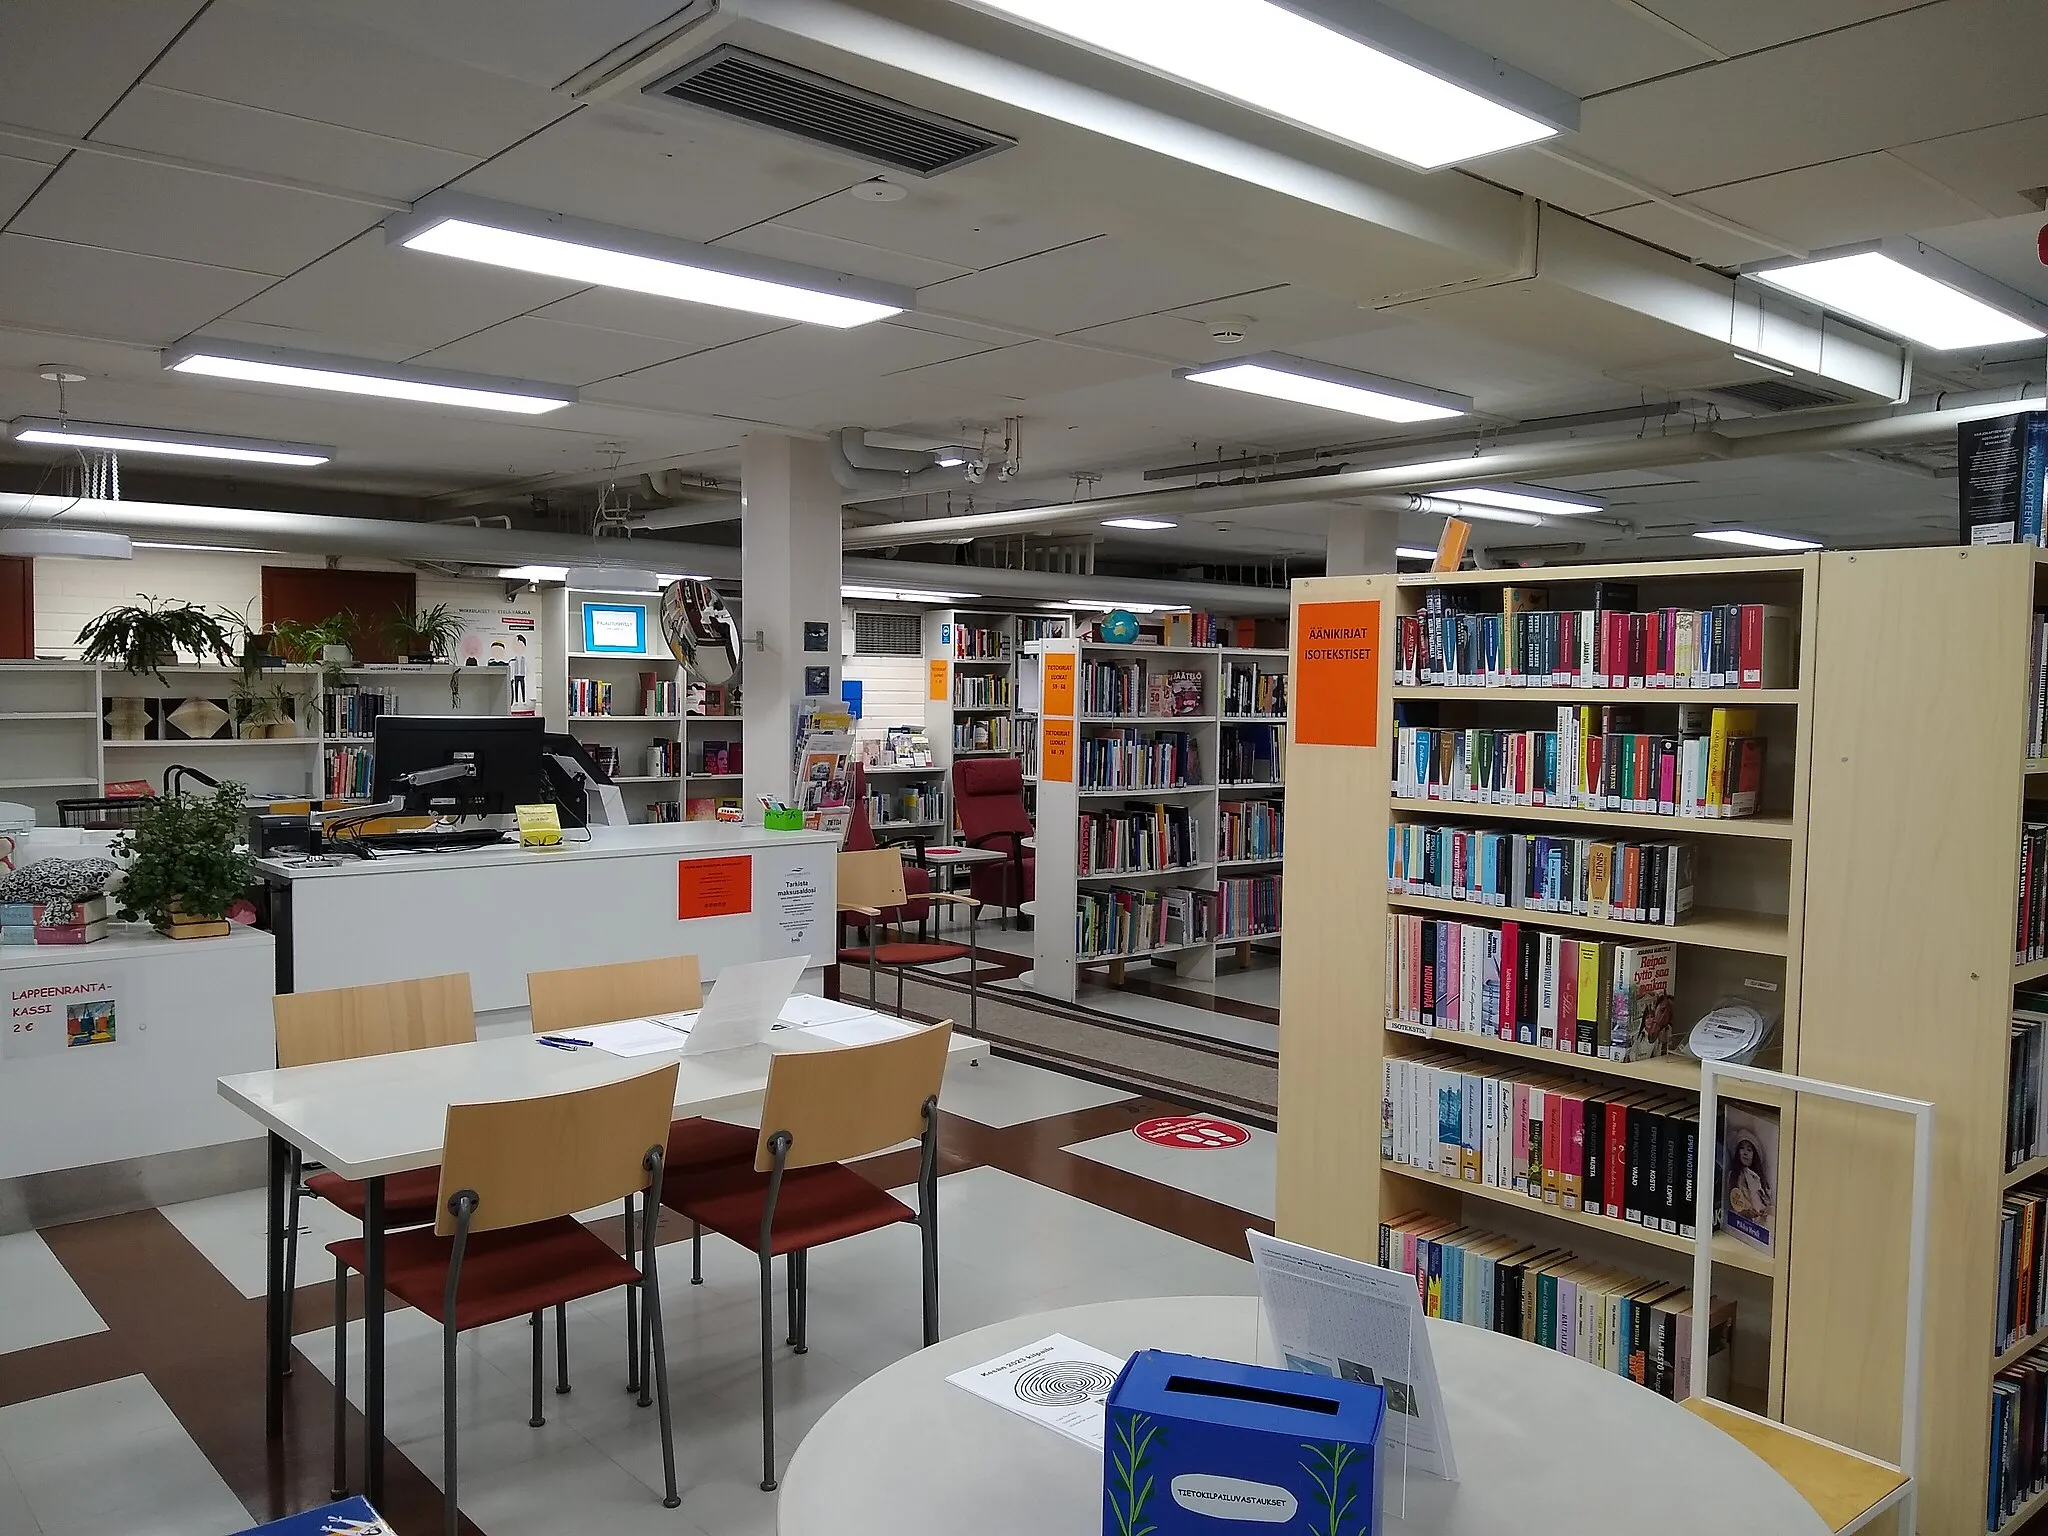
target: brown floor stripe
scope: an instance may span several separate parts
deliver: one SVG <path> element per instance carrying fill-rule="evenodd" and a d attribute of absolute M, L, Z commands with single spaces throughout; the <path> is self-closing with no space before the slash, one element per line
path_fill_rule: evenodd
<path fill-rule="evenodd" d="M 117 1334 L 108 1331 L 0 1355 L 0 1407 L 136 1374 L 140 1368 Z"/>

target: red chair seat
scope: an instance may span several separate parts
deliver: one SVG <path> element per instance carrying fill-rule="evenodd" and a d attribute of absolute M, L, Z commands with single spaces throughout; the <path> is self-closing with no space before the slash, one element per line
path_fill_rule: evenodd
<path fill-rule="evenodd" d="M 386 1177 L 384 1196 L 384 1225 L 387 1230 L 435 1223 L 437 1216 L 440 1168 L 432 1167 L 399 1173 Z M 347 1179 L 328 1171 L 312 1175 L 305 1181 L 311 1192 L 359 1221 L 364 1218 L 367 1207 L 367 1183 Z"/>
<path fill-rule="evenodd" d="M 914 1211 L 844 1166 L 834 1164 L 789 1171 L 780 1186 L 770 1252 L 777 1255 L 804 1250 L 899 1222 L 915 1222 Z M 700 1195 L 681 1193 L 672 1200 L 665 1191 L 664 1202 L 704 1227 L 758 1253 L 761 1223 L 769 1186 L 769 1176 L 759 1173 Z"/>
<path fill-rule="evenodd" d="M 751 1171 L 755 1160 L 758 1138 L 758 1131 L 713 1120 L 693 1117 L 672 1122 L 665 1153 L 664 1176 L 694 1175 L 735 1166 Z"/>
<path fill-rule="evenodd" d="M 638 1282 L 639 1271 L 573 1218 L 563 1217 L 524 1226 L 475 1234 L 467 1241 L 455 1318 L 458 1330 L 468 1330 Z M 413 1230 L 385 1239 L 385 1289 L 417 1310 L 445 1323 L 442 1302 L 453 1241 L 428 1230 Z M 350 1239 L 329 1245 L 329 1251 L 354 1271 L 364 1270 L 364 1240 Z"/>
<path fill-rule="evenodd" d="M 878 964 L 889 966 L 922 966 L 971 957 L 969 946 L 947 943 L 890 942 L 875 946 L 874 957 Z M 864 947 L 849 947 L 838 952 L 839 963 L 847 965 L 866 966 L 870 952 Z"/>

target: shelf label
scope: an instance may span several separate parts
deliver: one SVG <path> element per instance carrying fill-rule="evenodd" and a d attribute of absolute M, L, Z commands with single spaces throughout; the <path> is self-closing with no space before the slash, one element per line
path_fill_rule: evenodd
<path fill-rule="evenodd" d="M 1062 716 L 1072 718 L 1075 714 L 1075 687 L 1077 658 L 1071 654 L 1054 653 L 1044 656 L 1042 711 L 1047 716 Z"/>
<path fill-rule="evenodd" d="M 1075 726 L 1072 720 L 1047 717 L 1041 720 L 1041 776 L 1045 781 L 1066 784 L 1074 781 L 1074 740 Z"/>
<path fill-rule="evenodd" d="M 928 698 L 934 702 L 944 702 L 949 699 L 948 672 L 948 662 L 944 659 L 932 659 L 929 664 L 929 675 Z"/>
<path fill-rule="evenodd" d="M 679 921 L 746 914 L 752 911 L 752 855 L 730 855 L 710 858 L 691 858 L 679 860 Z"/>
<path fill-rule="evenodd" d="M 1403 1019 L 1387 1018 L 1386 1027 L 1389 1031 L 1402 1033 L 1424 1039 L 1432 1039 L 1435 1032 L 1433 1027 Z"/>
<path fill-rule="evenodd" d="M 1370 748 L 1377 745 L 1379 717 L 1379 657 L 1382 603 L 1377 600 L 1301 603 L 1296 611 L 1293 692 L 1294 740 L 1297 745 L 1323 745 Z"/>

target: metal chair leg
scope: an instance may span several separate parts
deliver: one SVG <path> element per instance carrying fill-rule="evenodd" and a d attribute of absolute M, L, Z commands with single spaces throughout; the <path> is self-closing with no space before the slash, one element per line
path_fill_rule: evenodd
<path fill-rule="evenodd" d="M 641 1388 L 641 1358 L 643 1350 L 638 1304 L 640 1286 L 636 1285 L 627 1286 L 627 1314 L 628 1372 L 626 1390 L 628 1394 L 638 1394 Z M 634 1197 L 629 1194 L 624 1200 L 624 1250 L 629 1262 L 633 1261 L 638 1251 L 635 1240 Z"/>
<path fill-rule="evenodd" d="M 774 1451 L 773 1334 L 772 1302 L 773 1298 L 772 1257 L 764 1251 L 760 1256 L 761 1375 L 763 1442 L 763 1473 L 760 1485 L 762 1491 L 774 1491 L 776 1487 Z"/>
<path fill-rule="evenodd" d="M 807 1336 L 808 1310 L 808 1250 L 799 1250 L 791 1256 L 796 1266 L 797 1280 L 795 1322 L 793 1344 L 795 1353 L 799 1355 L 808 1353 Z"/>
<path fill-rule="evenodd" d="M 699 1223 L 693 1220 L 692 1225 L 692 1266 L 691 1285 L 700 1285 L 704 1283 L 702 1271 L 702 1229 Z"/>
<path fill-rule="evenodd" d="M 787 1333 L 785 1343 L 794 1346 L 797 1342 L 799 1279 L 799 1269 L 797 1253 L 793 1252 L 785 1256 L 786 1310 Z"/>
<path fill-rule="evenodd" d="M 969 1035 L 978 1035 L 978 908 L 969 908 L 970 930 L 970 969 L 969 978 L 970 1012 Z"/>
<path fill-rule="evenodd" d="M 529 1421 L 530 1427 L 542 1427 L 545 1423 L 542 1407 L 544 1378 L 543 1365 L 544 1333 L 543 1310 L 537 1309 L 530 1314 L 532 1384 L 532 1413 Z"/>
<path fill-rule="evenodd" d="M 557 1354 L 557 1382 L 555 1390 L 558 1395 L 565 1395 L 571 1390 L 567 1379 L 568 1363 L 568 1348 L 566 1332 L 566 1304 L 558 1304 L 555 1311 Z"/>
<path fill-rule="evenodd" d="M 347 1418 L 346 1377 L 347 1268 L 339 1258 L 335 1263 L 334 1292 L 334 1358 L 333 1381 L 334 1390 L 333 1425 L 334 1456 L 330 1493 L 331 1500 L 347 1498 Z"/>
<path fill-rule="evenodd" d="M 295 1349 L 291 1345 L 296 1286 L 298 1225 L 303 1177 L 303 1153 L 295 1147 L 291 1155 L 284 1255 L 285 1270 L 283 1296 L 285 1328 L 285 1348 L 282 1373 L 286 1378 L 293 1374 Z"/>
<path fill-rule="evenodd" d="M 647 1329 L 651 1357 L 643 1374 L 654 1378 L 663 1451 L 665 1481 L 664 1508 L 675 1509 L 681 1504 L 677 1486 L 663 1320 L 661 1315 L 658 1282 L 658 1270 L 654 1250 L 654 1232 L 651 1225 L 647 1230 L 642 1283 L 646 1290 L 644 1313 L 648 1321 Z"/>
<path fill-rule="evenodd" d="M 444 1327 L 444 1536 L 459 1536 L 458 1485 L 458 1380 L 457 1355 L 458 1334 L 453 1306 L 446 1308 Z"/>
<path fill-rule="evenodd" d="M 898 983 L 896 1005 L 896 1013 L 898 1017 L 905 1017 L 904 998 L 905 975 L 907 967 L 898 966 L 896 970 L 896 974 Z"/>
<path fill-rule="evenodd" d="M 458 1481 L 458 1323 L 457 1297 L 470 1224 L 477 1202 L 474 1192 L 463 1189 L 449 1202 L 456 1221 L 443 1296 L 444 1441 L 444 1536 L 459 1536 Z M 373 1288 L 366 1276 L 366 1305 L 382 1306 L 381 1288 Z M 365 1452 L 369 1466 L 374 1469 L 377 1449 L 373 1443 Z M 535 1406 L 539 1396 L 538 1357 L 536 1352 Z M 373 1211 L 382 1201 L 373 1200 Z"/>

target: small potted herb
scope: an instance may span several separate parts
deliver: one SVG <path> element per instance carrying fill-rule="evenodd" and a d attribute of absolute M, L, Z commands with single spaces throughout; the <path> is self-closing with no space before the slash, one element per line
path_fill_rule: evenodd
<path fill-rule="evenodd" d="M 235 652 L 233 632 L 239 621 L 231 614 L 219 613 L 198 605 L 138 595 L 141 604 L 111 608 L 87 623 L 76 636 L 84 662 L 100 665 L 116 665 L 132 675 L 152 675 L 163 683 L 162 669 L 189 654 L 201 662 L 232 663 Z"/>
<path fill-rule="evenodd" d="M 409 664 L 430 664 L 447 658 L 451 648 L 464 629 L 463 621 L 445 604 L 438 604 L 413 613 L 399 608 L 386 623 L 386 634 L 394 651 L 404 655 Z"/>
<path fill-rule="evenodd" d="M 134 827 L 114 840 L 114 851 L 127 865 L 115 893 L 123 920 L 146 920 L 173 938 L 212 937 L 228 932 L 224 916 L 253 879 L 253 858 L 244 845 L 246 806 L 244 786 L 229 782 L 212 795 L 151 798 L 140 802 Z"/>

